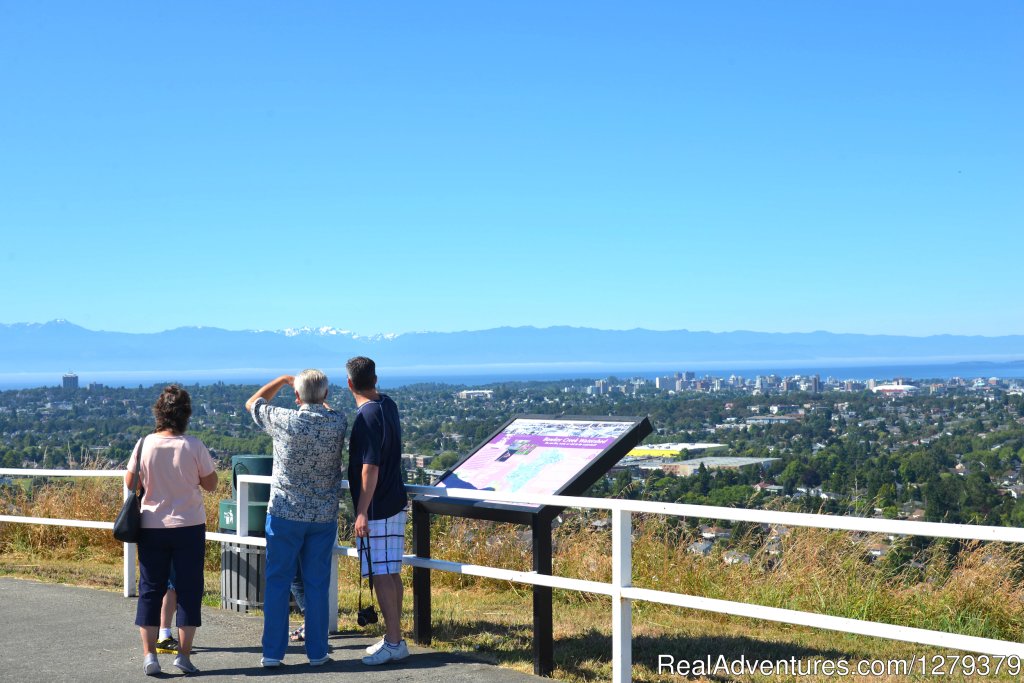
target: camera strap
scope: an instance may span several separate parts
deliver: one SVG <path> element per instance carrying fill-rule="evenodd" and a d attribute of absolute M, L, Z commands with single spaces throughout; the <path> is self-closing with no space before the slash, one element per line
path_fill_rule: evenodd
<path fill-rule="evenodd" d="M 359 552 L 365 552 L 368 574 L 366 578 L 369 588 L 369 604 L 371 607 L 374 603 L 373 586 L 373 567 L 371 549 L 370 537 L 362 537 L 358 539 Z M 362 593 L 363 585 L 361 577 L 359 583 L 359 610 L 363 610 L 362 601 Z"/>

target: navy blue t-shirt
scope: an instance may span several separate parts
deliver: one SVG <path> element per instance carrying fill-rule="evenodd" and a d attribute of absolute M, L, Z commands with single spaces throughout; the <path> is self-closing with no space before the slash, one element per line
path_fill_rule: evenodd
<path fill-rule="evenodd" d="M 354 419 L 350 439 L 348 476 L 354 509 L 357 509 L 362 479 L 363 464 L 377 465 L 379 469 L 377 485 L 368 512 L 368 518 L 373 520 L 382 519 L 395 515 L 406 507 L 407 497 L 401 465 L 401 430 L 397 405 L 389 396 L 381 394 L 379 400 L 366 402 L 358 410 Z"/>

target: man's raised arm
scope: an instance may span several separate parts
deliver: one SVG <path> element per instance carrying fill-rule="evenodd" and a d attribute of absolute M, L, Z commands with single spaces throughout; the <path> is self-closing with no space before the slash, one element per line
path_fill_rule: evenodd
<path fill-rule="evenodd" d="M 246 411 L 251 411 L 253 405 L 258 399 L 262 398 L 269 402 L 272 401 L 279 391 L 286 385 L 293 385 L 294 381 L 294 376 L 290 375 L 282 375 L 266 384 L 258 390 L 246 401 L 245 405 Z"/>

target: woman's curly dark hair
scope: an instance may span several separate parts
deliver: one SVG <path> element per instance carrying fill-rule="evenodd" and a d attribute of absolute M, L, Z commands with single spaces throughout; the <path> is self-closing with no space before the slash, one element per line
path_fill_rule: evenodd
<path fill-rule="evenodd" d="M 192 411 L 190 395 L 187 391 L 176 385 L 170 385 L 165 387 L 152 409 L 156 422 L 155 431 L 169 430 L 176 434 L 182 434 L 186 431 Z"/>

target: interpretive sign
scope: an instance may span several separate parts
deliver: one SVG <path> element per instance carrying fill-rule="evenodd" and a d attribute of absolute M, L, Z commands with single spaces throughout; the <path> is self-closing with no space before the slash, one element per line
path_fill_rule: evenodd
<path fill-rule="evenodd" d="M 541 495 L 581 495 L 653 430 L 649 419 L 633 417 L 524 416 L 513 417 L 435 481 L 435 487 Z M 552 568 L 552 521 L 562 507 L 436 498 L 416 496 L 412 504 L 414 554 L 420 558 L 430 558 L 430 514 L 440 514 L 530 525 L 531 530 L 533 572 L 550 576 Z M 552 588 L 536 585 L 533 589 L 534 655 L 534 673 L 549 676 L 553 668 Z M 420 644 L 430 644 L 432 630 L 431 613 L 430 569 L 413 567 L 414 637 Z"/>
<path fill-rule="evenodd" d="M 581 494 L 651 431 L 648 418 L 517 416 L 508 421 L 485 441 L 435 481 L 435 486 L 512 493 L 551 495 L 555 494 L 576 495 Z M 530 523 L 528 515 L 540 513 L 544 506 L 506 504 L 497 502 L 445 501 L 435 499 L 426 503 L 431 511 L 479 518 Z"/>

